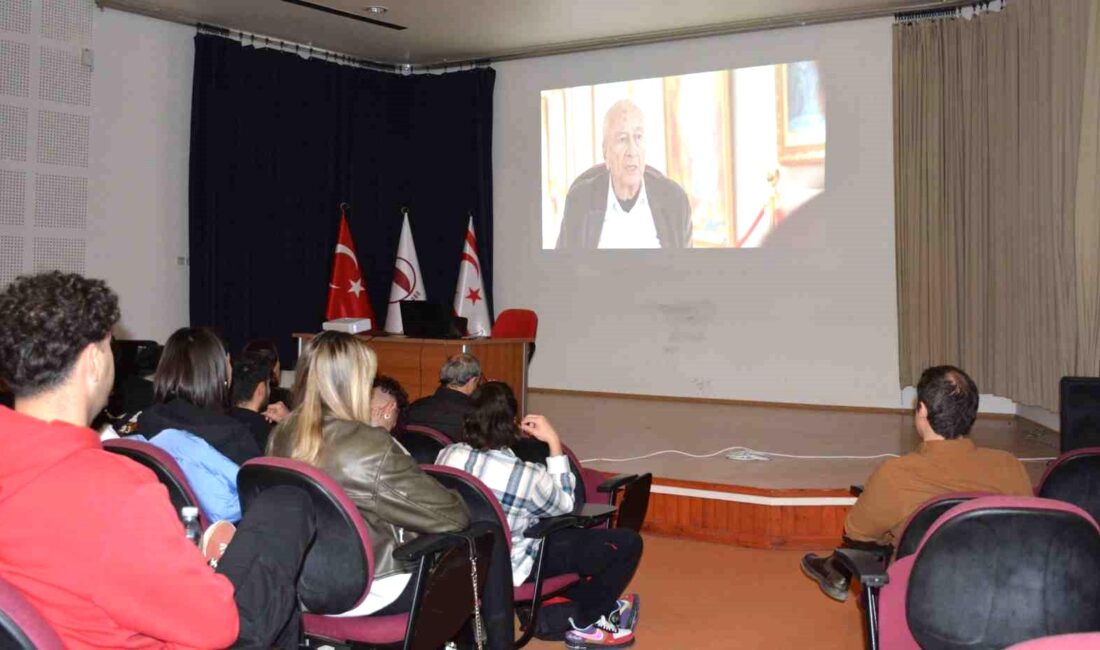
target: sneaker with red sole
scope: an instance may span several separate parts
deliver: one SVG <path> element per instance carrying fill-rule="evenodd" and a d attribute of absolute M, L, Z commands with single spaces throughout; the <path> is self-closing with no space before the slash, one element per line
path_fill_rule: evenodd
<path fill-rule="evenodd" d="M 236 528 L 230 521 L 220 520 L 211 525 L 205 530 L 201 539 L 200 549 L 210 566 L 216 568 L 235 534 Z"/>
<path fill-rule="evenodd" d="M 572 650 L 584 650 L 615 647 L 621 648 L 633 645 L 635 640 L 633 630 L 622 628 L 608 621 L 606 616 L 601 616 L 599 620 L 585 628 L 577 628 L 571 619 L 570 624 L 574 627 L 565 634 L 565 646 Z"/>

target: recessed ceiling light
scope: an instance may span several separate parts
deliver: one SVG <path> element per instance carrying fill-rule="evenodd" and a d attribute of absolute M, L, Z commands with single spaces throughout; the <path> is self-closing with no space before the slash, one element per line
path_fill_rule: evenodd
<path fill-rule="evenodd" d="M 366 7 L 365 12 L 370 15 L 375 16 L 382 16 L 388 12 L 388 8 L 384 6 L 375 5 Z"/>

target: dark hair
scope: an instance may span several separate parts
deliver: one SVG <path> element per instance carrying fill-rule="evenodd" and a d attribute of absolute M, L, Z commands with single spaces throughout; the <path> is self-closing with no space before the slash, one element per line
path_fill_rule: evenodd
<path fill-rule="evenodd" d="M 473 408 L 464 418 L 464 442 L 476 449 L 497 449 L 511 446 L 519 440 L 520 432 L 516 420 L 518 405 L 512 390 L 505 382 L 491 381 L 480 386 L 471 396 Z"/>
<path fill-rule="evenodd" d="M 405 422 L 405 416 L 409 403 L 408 394 L 398 381 L 390 376 L 382 375 L 376 375 L 373 384 L 373 388 L 377 389 L 390 396 L 394 399 L 397 408 L 396 417 L 396 422 L 394 428 L 395 432 L 403 429 Z"/>
<path fill-rule="evenodd" d="M 234 406 L 245 403 L 251 400 L 258 385 L 269 382 L 271 371 L 274 364 L 273 357 L 266 351 L 243 352 L 233 364 L 231 387 L 231 401 Z"/>
<path fill-rule="evenodd" d="M 929 424 L 933 431 L 947 439 L 954 439 L 968 434 L 976 418 L 979 399 L 978 389 L 974 381 L 963 371 L 957 367 L 945 365 L 927 368 L 922 374 L 917 387 L 918 404 L 926 405 Z"/>
<path fill-rule="evenodd" d="M 242 350 L 242 354 L 246 354 L 252 352 L 264 352 L 271 355 L 272 361 L 269 382 L 274 390 L 278 385 L 274 375 L 274 370 L 275 366 L 281 366 L 281 362 L 278 347 L 272 339 L 254 339 L 246 343 Z"/>
<path fill-rule="evenodd" d="M 165 402 L 175 399 L 183 399 L 201 408 L 223 411 L 228 405 L 229 392 L 227 386 L 229 376 L 226 351 L 221 339 L 209 328 L 187 328 L 178 329 L 166 342 L 163 354 L 154 376 L 154 394 L 157 402 Z"/>
<path fill-rule="evenodd" d="M 120 317 L 117 295 L 101 280 L 88 279 L 78 275 L 53 271 L 17 278 L 0 295 L 0 383 L 18 397 L 31 396 L 63 383 L 71 372 L 77 358 L 86 346 L 105 339 Z"/>

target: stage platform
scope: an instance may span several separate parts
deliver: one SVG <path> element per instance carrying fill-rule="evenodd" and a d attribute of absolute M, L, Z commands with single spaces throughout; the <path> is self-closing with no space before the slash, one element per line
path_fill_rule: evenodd
<path fill-rule="evenodd" d="M 675 449 L 703 456 L 734 444 L 768 452 L 807 456 L 866 456 L 909 453 L 919 444 L 911 412 L 902 410 L 770 404 L 580 393 L 532 388 L 529 392 L 530 412 L 548 416 L 564 440 L 589 467 L 612 473 L 653 472 L 654 487 L 645 529 L 652 532 L 759 548 L 829 549 L 839 543 L 844 519 L 853 500 L 848 486 L 863 483 L 882 459 L 774 459 L 767 461 L 732 461 L 722 455 L 701 459 L 666 453 L 642 460 L 618 462 L 605 459 L 641 456 L 660 450 Z M 1048 458 L 1058 455 L 1058 433 L 1016 416 L 980 414 L 971 435 L 977 444 L 1006 450 L 1021 458 Z M 1036 482 L 1047 462 L 1024 462 Z"/>

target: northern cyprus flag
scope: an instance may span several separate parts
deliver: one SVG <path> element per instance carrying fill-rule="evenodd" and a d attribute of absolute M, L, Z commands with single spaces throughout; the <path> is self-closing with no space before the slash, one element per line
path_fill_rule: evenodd
<path fill-rule="evenodd" d="M 465 238 L 454 302 L 454 310 L 457 315 L 468 319 L 467 334 L 471 336 L 489 336 L 491 327 L 480 267 L 473 221 L 471 215 Z"/>

